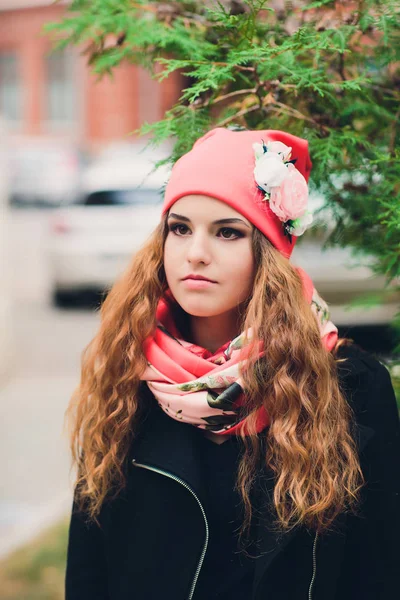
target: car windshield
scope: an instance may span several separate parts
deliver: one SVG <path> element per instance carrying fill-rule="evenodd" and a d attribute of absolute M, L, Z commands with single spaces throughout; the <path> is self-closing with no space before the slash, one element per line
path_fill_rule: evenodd
<path fill-rule="evenodd" d="M 152 205 L 160 203 L 162 199 L 161 193 L 159 189 L 147 188 L 136 188 L 138 189 L 118 190 L 103 190 L 94 192 L 87 195 L 84 199 L 83 204 L 87 206 L 132 205 L 143 204 Z"/>

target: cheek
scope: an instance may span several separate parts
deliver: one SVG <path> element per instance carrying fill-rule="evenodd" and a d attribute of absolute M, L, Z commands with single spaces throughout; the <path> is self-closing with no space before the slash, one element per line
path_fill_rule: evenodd
<path fill-rule="evenodd" d="M 176 268 L 178 263 L 177 258 L 176 248 L 173 243 L 171 243 L 169 235 L 166 239 L 164 247 L 164 267 L 167 279 L 167 280 L 172 277 Z"/>
<path fill-rule="evenodd" d="M 252 249 L 247 244 L 243 244 L 227 252 L 224 260 L 227 272 L 234 273 L 236 274 L 236 280 L 243 276 L 247 280 L 253 276 L 255 265 Z"/>
<path fill-rule="evenodd" d="M 255 264 L 253 254 L 251 248 L 243 247 L 238 249 L 234 252 L 230 252 L 225 263 L 225 272 L 224 281 L 232 294 L 234 296 L 241 302 L 247 298 L 253 287 L 255 271 Z"/>

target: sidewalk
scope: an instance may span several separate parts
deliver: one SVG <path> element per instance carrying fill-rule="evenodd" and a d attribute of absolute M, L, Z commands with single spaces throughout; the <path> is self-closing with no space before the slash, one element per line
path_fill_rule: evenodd
<path fill-rule="evenodd" d="M 63 432 L 64 414 L 72 393 L 79 381 L 81 352 L 92 337 L 97 327 L 98 316 L 87 311 L 58 311 L 44 303 L 29 302 L 13 304 L 13 342 L 15 347 L 13 367 L 7 378 L 0 381 L 0 454 L 2 458 L 0 465 L 0 558 L 31 539 L 38 533 L 70 512 L 72 498 L 72 481 L 67 434 Z"/>
<path fill-rule="evenodd" d="M 64 411 L 76 382 L 74 377 L 47 377 L 19 377 L 8 382 L 0 391 L 0 420 L 1 424 L 0 451 L 2 457 L 0 473 L 0 558 L 27 541 L 70 511 L 72 493 L 69 481 L 69 455 L 66 438 L 62 433 Z"/>

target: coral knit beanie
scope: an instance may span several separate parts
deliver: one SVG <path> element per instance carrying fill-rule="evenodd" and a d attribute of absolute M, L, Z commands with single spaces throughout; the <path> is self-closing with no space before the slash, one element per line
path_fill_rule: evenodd
<path fill-rule="evenodd" d="M 256 182 L 254 173 L 255 165 L 255 153 L 253 144 L 260 145 L 267 151 L 266 144 L 273 142 L 280 142 L 291 149 L 291 162 L 290 167 L 295 176 L 299 177 L 298 171 L 305 178 L 304 187 L 308 181 L 312 164 L 310 160 L 307 141 L 285 132 L 275 130 L 235 131 L 223 128 L 215 128 L 195 142 L 192 149 L 175 163 L 166 190 L 162 213 L 166 213 L 177 200 L 188 195 L 205 195 L 224 202 L 241 214 L 260 230 L 283 255 L 290 259 L 296 240 L 296 235 L 288 235 L 283 223 L 284 219 L 271 210 L 269 203 L 265 201 L 265 193 Z"/>

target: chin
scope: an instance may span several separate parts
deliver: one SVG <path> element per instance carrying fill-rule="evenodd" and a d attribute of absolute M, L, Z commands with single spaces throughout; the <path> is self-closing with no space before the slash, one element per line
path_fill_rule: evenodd
<path fill-rule="evenodd" d="M 199 298 L 195 300 L 189 301 L 181 300 L 176 298 L 181 307 L 185 312 L 191 316 L 196 317 L 213 317 L 226 311 L 225 307 L 220 307 L 215 305 L 211 306 L 204 302 L 204 298 Z"/>

